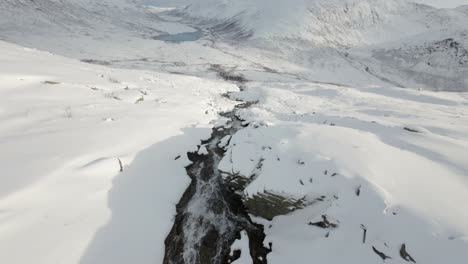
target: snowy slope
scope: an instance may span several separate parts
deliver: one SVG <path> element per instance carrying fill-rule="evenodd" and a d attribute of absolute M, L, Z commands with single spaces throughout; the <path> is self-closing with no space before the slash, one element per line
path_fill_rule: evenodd
<path fill-rule="evenodd" d="M 162 263 L 166 250 L 179 248 L 175 241 L 195 241 L 182 247 L 193 261 L 206 230 L 217 229 L 231 239 L 226 222 L 233 211 L 216 207 L 224 201 L 211 180 L 200 188 L 185 211 L 180 212 L 191 186 L 189 176 L 206 173 L 224 178 L 225 196 L 239 195 L 241 206 L 256 223 L 263 224 L 265 238 L 252 239 L 245 223 L 230 247 L 233 263 L 398 263 L 463 264 L 468 256 L 468 212 L 464 203 L 468 198 L 468 8 L 442 9 L 403 0 L 236 0 L 134 0 L 4 0 L 0 2 L 0 40 L 0 89 L 0 262 L 18 264 Z M 265 259 L 251 259 L 259 248 L 271 251 Z M 178 39 L 194 34 L 200 37 L 181 41 L 164 41 L 160 35 Z M 176 225 L 188 213 L 194 220 L 186 226 Z M 195 229 L 206 215 L 209 227 Z M 217 243 L 207 243 L 205 247 L 216 249 Z M 168 240 L 173 232 L 178 239 Z M 220 116 L 221 111 L 236 110 Z"/>
<path fill-rule="evenodd" d="M 184 155 L 178 161 L 174 158 L 198 147 L 200 139 L 209 136 L 212 124 L 218 112 L 232 106 L 219 95 L 230 90 L 237 90 L 235 86 L 193 78 L 151 72 L 108 69 L 0 42 L 0 70 L 0 165 L 2 169 L 0 191 L 0 259 L 6 263 L 79 263 L 81 258 L 84 263 L 159 263 L 164 255 L 164 239 L 172 221 L 176 203 L 189 182 L 184 169 L 188 161 Z M 158 228 L 149 228 L 156 222 Z"/>
<path fill-rule="evenodd" d="M 44 27 L 49 27 L 49 29 L 54 31 L 59 29 L 72 31 L 81 30 L 75 33 L 82 33 L 80 31 L 87 27 L 99 27 L 98 22 L 112 21 L 124 24 L 124 21 L 116 21 L 116 16 L 131 12 L 138 12 L 124 0 L 110 1 L 106 1 L 74 0 L 70 1 L 58 0 L 38 0 L 34 1 L 24 0 L 4 0 L 0 6 L 2 11 L 6 11 L 2 20 L 2 31 L 24 29 L 29 27 L 31 31 L 35 30 L 39 30 Z M 21 18 L 21 23 L 12 23 L 16 18 Z M 130 20 L 127 20 L 128 26 L 131 26 Z"/>
<path fill-rule="evenodd" d="M 236 19 L 241 27 L 254 32 L 254 37 L 303 39 L 320 46 L 351 46 L 380 43 L 413 35 L 438 27 L 444 22 L 439 22 L 438 13 L 432 8 L 415 4 L 402 0 L 394 0 L 390 1 L 378 0 L 359 1 L 355 0 L 335 0 L 331 1 L 319 0 L 265 1 L 226 1 L 205 0 L 203 1 L 195 1 L 184 10 L 190 15 L 207 19 L 230 20 Z"/>
<path fill-rule="evenodd" d="M 367 1 L 345 0 L 326 1 L 322 0 L 273 1 L 213 1 L 208 0 L 194 2 L 183 10 L 188 15 L 201 19 L 201 23 L 210 25 L 217 34 L 232 39 L 237 39 L 241 36 L 249 38 L 254 42 L 259 42 L 258 46 L 287 54 L 288 58 L 300 62 L 307 56 L 309 61 L 315 61 L 314 65 L 305 65 L 309 68 L 324 64 L 331 60 L 341 60 L 329 54 L 324 58 L 317 54 L 323 54 L 323 49 L 332 49 L 348 57 L 358 50 L 352 60 L 351 65 L 369 73 L 377 78 L 393 85 L 439 90 L 459 91 L 468 89 L 467 73 L 468 69 L 462 58 L 468 48 L 468 40 L 467 33 L 468 17 L 463 8 L 453 9 L 440 9 L 403 0 L 371 0 Z M 445 43 L 449 38 L 456 42 L 457 47 L 438 48 L 436 43 Z"/>
<path fill-rule="evenodd" d="M 194 29 L 177 23 L 167 23 L 159 19 L 156 15 L 137 5 L 125 0 L 111 1 L 75 0 L 71 1 L 61 0 L 38 0 L 34 1 L 24 0 L 19 1 L 13 0 L 8 0 L 0 2 L 0 39 L 19 44 L 81 59 L 106 59 L 110 57 L 116 59 L 143 57 L 142 53 L 147 56 L 151 56 L 150 51 L 156 53 L 157 46 L 153 45 L 155 41 L 151 38 L 165 32 L 175 33 L 189 31 L 194 31 Z"/>
<path fill-rule="evenodd" d="M 253 179 L 244 192 L 250 197 L 269 192 L 297 199 L 307 198 L 313 201 L 306 209 L 298 210 L 288 215 L 275 217 L 272 221 L 259 220 L 266 225 L 267 243 L 272 243 L 273 252 L 268 257 L 269 263 L 301 263 L 312 259 L 326 263 L 377 263 L 381 260 L 372 247 L 390 257 L 385 263 L 405 263 L 399 255 L 403 243 L 417 263 L 464 263 L 468 244 L 467 210 L 460 203 L 468 198 L 468 167 L 466 161 L 468 146 L 467 94 L 415 92 L 397 88 L 387 89 L 367 89 L 305 83 L 252 83 L 247 92 L 239 93 L 238 97 L 260 101 L 254 107 L 242 113 L 242 117 L 251 122 L 250 126 L 233 137 L 225 159 L 221 163 L 221 169 L 227 173 Z M 322 216 L 337 226 L 319 227 L 310 224 L 322 221 Z"/>

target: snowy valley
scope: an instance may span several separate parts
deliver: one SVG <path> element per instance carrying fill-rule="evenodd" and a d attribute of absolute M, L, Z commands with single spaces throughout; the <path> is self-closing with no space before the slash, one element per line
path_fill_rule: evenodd
<path fill-rule="evenodd" d="M 468 256 L 468 148 L 468 5 L 438 6 L 433 1 L 379 0 L 178 0 L 3 0 L 0 4 L 0 250 L 0 263 L 130 264 L 227 263 L 394 263 L 463 264 Z"/>

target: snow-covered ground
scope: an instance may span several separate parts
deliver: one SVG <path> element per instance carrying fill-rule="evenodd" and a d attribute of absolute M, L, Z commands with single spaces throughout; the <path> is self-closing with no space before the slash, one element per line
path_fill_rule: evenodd
<path fill-rule="evenodd" d="M 305 207 L 269 220 L 253 214 L 253 219 L 265 227 L 265 247 L 272 249 L 267 263 L 406 263 L 412 259 L 418 263 L 465 263 L 468 256 L 468 209 L 463 203 L 468 200 L 468 17 L 467 8 L 441 9 L 402 0 L 295 0 L 291 1 L 149 0 L 102 0 L 2 0 L 0 6 L 0 97 L 0 262 L 19 264 L 79 263 L 83 264 L 112 263 L 162 263 L 164 255 L 164 241 L 172 226 L 177 204 L 190 182 L 185 167 L 191 163 L 186 152 L 204 153 L 199 140 L 210 138 L 214 126 L 222 124 L 218 113 L 233 109 L 236 100 L 256 103 L 238 111 L 246 126 L 222 141 L 226 153 L 219 165 L 220 171 L 247 179 L 247 186 L 241 192 L 245 201 L 270 193 L 296 201 L 305 201 Z M 231 248 L 243 252 L 235 263 L 250 263 L 247 233 L 243 232 Z M 421 1 L 417 2 L 443 7 L 456 7 L 457 1 Z M 240 74 L 247 80 L 236 86 Z M 169 36 L 173 41 L 163 41 L 161 36 Z"/>
<path fill-rule="evenodd" d="M 406 244 L 407 249 L 419 263 L 464 263 L 468 243 L 468 210 L 459 203 L 468 199 L 468 117 L 467 94 L 424 92 L 393 88 L 386 89 L 341 87 L 330 85 L 312 85 L 308 83 L 278 83 L 272 84 L 252 83 L 247 92 L 238 95 L 249 100 L 260 100 L 257 105 L 243 113 L 242 117 L 254 124 L 236 134 L 221 165 L 222 171 L 256 178 L 246 189 L 246 194 L 251 197 L 266 190 L 299 199 L 306 196 L 313 199 L 322 198 L 307 208 L 286 216 L 280 216 L 267 223 L 267 242 L 273 242 L 273 251 L 269 256 L 269 263 L 300 263 L 304 260 L 316 259 L 326 263 L 375 263 L 380 259 L 372 250 L 372 245 L 392 258 L 391 263 L 401 263 L 399 252 L 402 244 Z M 337 223 L 337 228 L 324 229 L 308 226 L 308 222 L 319 222 L 325 214 L 331 222 Z M 366 243 L 362 243 L 363 229 L 362 224 L 367 231 Z"/>
<path fill-rule="evenodd" d="M 185 152 L 196 149 L 201 139 L 209 137 L 213 120 L 217 119 L 217 112 L 231 108 L 232 104 L 222 97 L 221 93 L 238 90 L 235 85 L 161 73 L 112 69 L 83 63 L 73 60 L 1 42 L 0 67 L 0 165 L 2 169 L 0 191 L 0 256 L 2 263 L 65 263 L 82 263 L 156 263 L 161 261 L 164 253 L 164 240 L 172 223 L 176 204 L 189 182 L 184 169 L 188 162 Z"/>

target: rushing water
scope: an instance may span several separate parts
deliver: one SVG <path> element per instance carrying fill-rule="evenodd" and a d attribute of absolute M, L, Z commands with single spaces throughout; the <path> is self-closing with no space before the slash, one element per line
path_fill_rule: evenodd
<path fill-rule="evenodd" d="M 177 205 L 177 214 L 174 225 L 166 240 L 166 251 L 164 264 L 219 264 L 228 263 L 233 260 L 229 256 L 231 244 L 240 236 L 240 232 L 244 230 L 249 234 L 250 252 L 253 262 L 257 264 L 265 264 L 269 250 L 263 247 L 263 227 L 252 222 L 246 212 L 240 196 L 226 186 L 220 172 L 217 168 L 219 163 L 224 155 L 224 149 L 217 146 L 224 137 L 232 135 L 243 127 L 242 122 L 235 114 L 236 109 L 222 115 L 230 120 L 225 126 L 214 129 L 211 138 L 203 143 L 207 150 L 208 154 L 189 153 L 188 156 L 193 163 L 186 168 L 192 182 Z M 247 103 L 236 108 L 249 107 Z"/>

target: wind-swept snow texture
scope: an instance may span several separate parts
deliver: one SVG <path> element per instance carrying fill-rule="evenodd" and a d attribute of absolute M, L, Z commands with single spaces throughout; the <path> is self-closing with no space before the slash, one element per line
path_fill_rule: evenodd
<path fill-rule="evenodd" d="M 172 224 L 176 204 L 190 181 L 183 167 L 190 163 L 185 153 L 197 149 L 200 140 L 211 136 L 212 120 L 217 119 L 217 113 L 232 107 L 220 94 L 238 89 L 232 85 L 189 77 L 150 72 L 111 69 L 83 63 L 1 42 L 0 67 L 0 239 L 0 258 L 2 263 L 161 263 L 164 255 L 164 240 Z"/>
<path fill-rule="evenodd" d="M 266 243 L 272 243 L 272 251 L 268 256 L 268 263 L 303 263 L 312 259 L 326 263 L 376 263 L 382 259 L 372 248 L 392 258 L 385 263 L 406 263 L 399 254 L 403 244 L 417 263 L 464 263 L 467 256 L 468 238 L 468 211 L 462 203 L 468 199 L 468 143 L 467 94 L 418 92 L 396 88 L 387 89 L 375 88 L 367 89 L 305 83 L 251 83 L 247 91 L 238 97 L 260 101 L 251 109 L 246 109 L 241 117 L 258 125 L 252 125 L 236 134 L 231 140 L 228 154 L 219 165 L 221 170 L 232 174 L 241 175 L 252 180 L 244 192 L 248 198 L 267 191 L 298 199 L 305 197 L 317 200 L 312 205 L 288 215 L 275 217 L 272 221 L 261 220 L 265 227 Z"/>
<path fill-rule="evenodd" d="M 216 171 L 226 180 L 238 179 L 242 188 L 229 186 L 247 204 L 262 205 L 256 198 L 297 201 L 308 202 L 276 211 L 281 213 L 262 218 L 261 208 L 245 208 L 252 220 L 264 226 L 264 248 L 272 251 L 262 261 L 272 264 L 299 263 L 383 263 L 464 264 L 468 258 L 468 95 L 468 10 L 466 6 L 444 9 L 403 0 L 253 0 L 105 1 L 79 0 L 2 0 L 0 4 L 0 40 L 0 76 L 0 262 L 16 264 L 94 264 L 163 263 L 164 241 L 174 224 L 177 204 L 190 183 L 186 167 L 192 164 L 186 153 L 197 151 L 199 155 L 210 153 L 201 143 L 210 138 L 213 127 L 224 125 L 218 113 L 231 111 L 235 104 L 221 95 L 230 92 L 230 98 L 257 104 L 236 112 L 244 127 L 219 142 L 224 154 Z M 230 249 L 235 263 L 249 263 L 253 252 L 245 232 L 235 229 L 241 233 Z M 182 36 L 195 36 L 187 41 L 166 41 Z M 242 90 L 228 82 L 242 79 Z"/>

